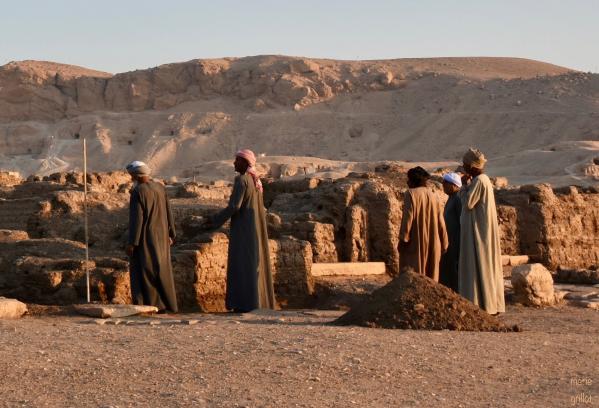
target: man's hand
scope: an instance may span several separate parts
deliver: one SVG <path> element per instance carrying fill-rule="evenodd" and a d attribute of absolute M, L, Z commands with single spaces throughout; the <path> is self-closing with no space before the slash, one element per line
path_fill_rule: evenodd
<path fill-rule="evenodd" d="M 125 249 L 126 253 L 129 257 L 133 256 L 134 250 L 135 250 L 135 246 L 130 244 L 128 244 Z"/>

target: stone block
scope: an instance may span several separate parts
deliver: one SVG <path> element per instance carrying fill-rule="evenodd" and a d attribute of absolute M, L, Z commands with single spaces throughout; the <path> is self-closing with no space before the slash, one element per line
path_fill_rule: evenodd
<path fill-rule="evenodd" d="M 26 304 L 15 299 L 0 297 L 0 319 L 17 319 L 24 315 L 27 311 L 27 307 Z"/>
<path fill-rule="evenodd" d="M 116 318 L 136 315 L 144 313 L 155 313 L 159 311 L 155 306 L 137 305 L 124 305 L 120 304 L 116 305 L 88 304 L 82 304 L 78 305 L 74 305 L 75 310 L 79 313 L 90 317 L 107 318 L 115 317 Z"/>
<path fill-rule="evenodd" d="M 384 275 L 386 272 L 386 267 L 384 262 L 356 262 L 354 263 L 349 262 L 345 263 L 313 263 L 311 271 L 313 277 L 326 276 L 356 276 L 379 275 Z"/>
<path fill-rule="evenodd" d="M 512 266 L 517 266 L 527 264 L 529 261 L 529 256 L 525 255 L 515 255 L 513 256 L 509 256 L 509 265 Z"/>
<path fill-rule="evenodd" d="M 533 306 L 542 306 L 555 304 L 558 300 L 555 293 L 553 283 L 553 279 L 550 272 L 540 263 L 517 266 L 512 269 L 512 275 L 511 280 L 516 300 L 524 305 Z"/>

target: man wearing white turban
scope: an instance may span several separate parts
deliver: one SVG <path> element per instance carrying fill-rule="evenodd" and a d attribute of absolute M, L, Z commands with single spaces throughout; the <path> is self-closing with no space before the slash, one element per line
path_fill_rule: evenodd
<path fill-rule="evenodd" d="M 444 217 L 449 243 L 447 251 L 442 255 L 440 267 L 440 273 L 439 282 L 450 288 L 458 293 L 458 271 L 460 232 L 461 200 L 458 194 L 462 186 L 461 177 L 456 173 L 448 173 L 443 176 L 443 190 L 449 196 L 444 208 Z"/>
<path fill-rule="evenodd" d="M 460 222 L 459 289 L 460 294 L 490 314 L 496 314 L 505 311 L 504 288 L 498 225 L 496 207 L 492 183 L 487 175 L 483 173 L 486 162 L 484 155 L 478 150 L 470 148 L 463 158 L 463 165 L 466 174 L 463 178 L 464 186 L 462 192 L 462 209 Z"/>
<path fill-rule="evenodd" d="M 129 225 L 129 237 L 126 251 L 130 258 L 130 275 L 132 298 L 135 304 L 156 306 L 159 310 L 177 312 L 178 309 L 170 257 L 170 246 L 174 242 L 175 236 L 174 222 L 167 196 L 163 185 L 150 179 L 151 169 L 144 162 L 134 161 L 125 167 L 135 184 L 131 191 Z"/>

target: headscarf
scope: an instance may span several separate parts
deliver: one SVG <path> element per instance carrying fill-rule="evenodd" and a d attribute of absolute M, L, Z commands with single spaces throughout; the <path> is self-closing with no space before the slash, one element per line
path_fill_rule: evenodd
<path fill-rule="evenodd" d="M 255 186 L 258 191 L 263 192 L 263 187 L 258 175 L 255 167 L 256 163 L 256 159 L 255 155 L 251 150 L 247 149 L 244 149 L 237 151 L 236 156 L 244 159 L 247 161 L 249 166 L 246 172 L 252 177 Z"/>
<path fill-rule="evenodd" d="M 448 173 L 443 176 L 443 181 L 453 184 L 459 188 L 463 187 L 462 186 L 462 184 L 461 177 L 456 173 Z"/>
<path fill-rule="evenodd" d="M 130 163 L 126 166 L 126 168 L 127 172 L 132 175 L 142 176 L 147 175 L 145 176 L 150 176 L 151 170 L 148 165 L 141 161 L 134 161 Z"/>
<path fill-rule="evenodd" d="M 484 169 L 485 164 L 487 161 L 484 155 L 480 150 L 471 148 L 463 155 L 463 162 L 465 165 L 469 165 L 474 168 L 476 168 L 480 170 Z"/>

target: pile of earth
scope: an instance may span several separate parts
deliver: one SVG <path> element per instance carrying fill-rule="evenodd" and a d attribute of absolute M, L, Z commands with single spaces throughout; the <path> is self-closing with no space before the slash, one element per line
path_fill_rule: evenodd
<path fill-rule="evenodd" d="M 439 284 L 424 276 L 413 272 L 404 272 L 383 287 L 375 291 L 345 314 L 334 322 L 339 325 L 355 325 L 376 328 L 432 330 L 487 331 L 501 332 L 516 331 L 520 330 L 517 326 L 509 327 L 496 318 L 486 313 L 470 302 L 443 285 Z"/>

